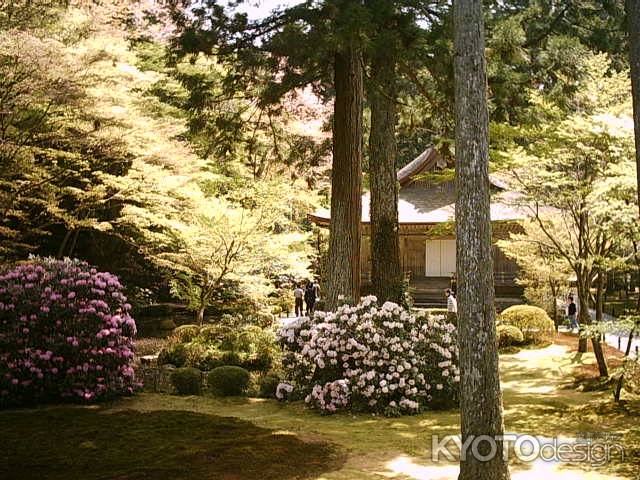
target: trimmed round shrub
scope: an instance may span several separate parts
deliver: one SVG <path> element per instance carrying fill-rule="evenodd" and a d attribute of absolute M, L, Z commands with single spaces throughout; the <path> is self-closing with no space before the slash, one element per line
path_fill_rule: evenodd
<path fill-rule="evenodd" d="M 524 344 L 544 344 L 552 341 L 555 335 L 555 327 L 553 322 L 543 308 L 527 305 L 515 305 L 504 310 L 500 316 L 501 323 L 517 327 L 522 332 L 524 339 Z"/>
<path fill-rule="evenodd" d="M 515 346 L 521 345 L 524 341 L 524 337 L 522 331 L 518 328 L 512 325 L 503 325 L 497 325 L 496 331 L 498 342 L 499 349 L 500 348 Z"/>
<path fill-rule="evenodd" d="M 16 405 L 49 401 L 72 401 L 91 402 L 131 393 L 141 386 L 135 377 L 132 362 L 134 357 L 133 342 L 137 327 L 130 314 L 131 308 L 122 292 L 123 287 L 117 277 L 109 273 L 99 272 L 83 261 L 64 259 L 36 258 L 0 273 L 0 405 Z"/>
<path fill-rule="evenodd" d="M 270 372 L 260 378 L 258 383 L 259 385 L 259 394 L 261 398 L 274 398 L 276 394 L 276 390 L 281 381 L 281 376 L 275 373 Z"/>
<path fill-rule="evenodd" d="M 158 365 L 165 365 L 170 364 L 176 367 L 182 367 L 186 365 L 188 357 L 188 352 L 185 344 L 178 343 L 172 344 L 165 347 L 161 350 L 158 356 Z"/>
<path fill-rule="evenodd" d="M 172 333 L 172 338 L 176 341 L 180 343 L 186 343 L 190 342 L 198 335 L 200 331 L 200 327 L 196 325 L 183 325 L 174 329 Z"/>
<path fill-rule="evenodd" d="M 209 373 L 207 378 L 209 388 L 214 395 L 223 396 L 238 396 L 243 394 L 246 390 L 248 386 L 250 378 L 249 372 L 243 368 L 236 366 L 222 366 L 214 369 Z"/>
<path fill-rule="evenodd" d="M 429 408 L 454 407 L 458 402 L 459 380 L 457 334 L 455 326 L 445 321 L 444 316 L 414 315 L 395 303 L 386 302 L 380 307 L 375 296 L 364 297 L 356 306 L 343 305 L 334 312 L 316 312 L 313 318 L 301 318 L 281 329 L 279 335 L 283 352 L 282 363 L 285 378 L 278 388 L 279 398 L 286 399 L 304 398 L 306 403 L 325 413 L 333 413 L 339 410 L 365 411 L 378 412 L 390 416 L 416 413 Z"/>
<path fill-rule="evenodd" d="M 182 395 L 197 395 L 201 393 L 202 375 L 201 371 L 199 369 L 190 367 L 189 367 L 175 369 L 170 375 L 170 380 L 177 394 Z"/>

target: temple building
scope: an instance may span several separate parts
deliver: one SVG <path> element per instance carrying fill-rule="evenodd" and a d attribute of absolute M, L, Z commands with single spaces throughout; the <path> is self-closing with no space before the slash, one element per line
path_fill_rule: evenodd
<path fill-rule="evenodd" d="M 398 206 L 401 264 L 409 281 L 416 304 L 426 306 L 440 306 L 444 304 L 443 290 L 450 286 L 456 269 L 455 218 L 455 186 L 451 170 L 446 170 L 446 164 L 435 148 L 430 147 L 407 165 L 397 172 L 397 179 L 400 185 Z M 510 202 L 517 194 L 508 190 L 507 184 L 490 175 L 492 195 L 491 214 L 494 246 L 493 250 L 496 303 L 500 308 L 521 301 L 522 289 L 516 282 L 518 267 L 514 261 L 506 257 L 494 242 L 508 237 L 510 232 L 522 231 L 519 223 L 527 214 Z M 369 212 L 370 196 L 367 192 L 362 198 L 362 239 L 361 258 L 363 294 L 370 286 L 371 253 L 370 248 Z M 309 215 L 310 219 L 320 226 L 329 227 L 331 213 L 325 209 Z"/>

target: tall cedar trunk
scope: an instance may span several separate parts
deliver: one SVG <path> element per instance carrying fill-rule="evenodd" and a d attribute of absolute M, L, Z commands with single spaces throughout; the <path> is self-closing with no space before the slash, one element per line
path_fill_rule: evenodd
<path fill-rule="evenodd" d="M 492 437 L 500 436 L 504 433 L 502 399 L 499 377 L 495 319 L 493 265 L 491 248 L 490 195 L 488 173 L 488 119 L 484 49 L 484 29 L 481 0 L 455 0 L 454 5 L 455 52 L 455 99 L 456 123 L 455 130 L 456 152 L 456 224 L 457 246 L 458 314 L 461 374 L 461 422 L 462 442 L 485 435 Z M 508 464 L 500 452 L 486 462 L 469 453 L 460 464 L 460 480 L 500 480 L 509 478 Z M 478 451 L 485 456 L 490 447 L 488 442 L 479 442 Z M 502 441 L 498 441 L 497 452 L 503 451 Z"/>
<path fill-rule="evenodd" d="M 403 290 L 402 286 L 403 278 L 400 261 L 398 218 L 398 186 L 395 166 L 397 151 L 395 135 L 396 113 L 396 68 L 393 48 L 378 50 L 372 61 L 371 81 L 368 93 L 371 112 L 371 130 L 369 138 L 370 157 L 369 162 L 371 197 L 370 211 L 371 227 L 371 268 L 374 293 L 381 302 L 388 301 L 401 303 Z"/>
<path fill-rule="evenodd" d="M 334 66 L 335 97 L 333 127 L 333 156 L 332 179 L 331 214 L 327 277 L 327 309 L 336 309 L 340 296 L 355 301 L 359 301 L 360 283 L 360 266 L 362 169 L 362 106 L 363 88 L 362 69 L 360 51 L 351 45 L 335 55 Z"/>
<path fill-rule="evenodd" d="M 638 204 L 640 209 L 640 0 L 626 0 L 626 11 L 628 26 L 628 35 L 630 51 L 629 56 L 631 75 L 633 106 L 635 131 L 636 160 L 638 191 Z"/>

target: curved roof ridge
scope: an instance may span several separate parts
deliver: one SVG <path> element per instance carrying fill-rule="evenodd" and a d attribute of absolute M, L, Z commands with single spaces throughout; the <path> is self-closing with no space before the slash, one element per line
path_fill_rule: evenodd
<path fill-rule="evenodd" d="M 407 184 L 412 180 L 414 176 L 426 170 L 431 170 L 437 163 L 440 157 L 439 153 L 437 151 L 433 146 L 430 146 L 413 160 L 397 172 L 397 180 L 402 187 Z"/>

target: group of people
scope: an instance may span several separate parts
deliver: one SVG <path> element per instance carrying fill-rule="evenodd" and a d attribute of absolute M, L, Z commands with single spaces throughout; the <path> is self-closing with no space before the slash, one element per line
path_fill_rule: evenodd
<path fill-rule="evenodd" d="M 320 287 L 318 281 L 308 280 L 305 284 L 296 282 L 294 291 L 295 311 L 295 315 L 298 317 L 305 315 L 310 317 L 313 313 L 317 303 L 320 298 Z M 453 277 L 451 288 L 446 289 L 445 292 L 447 303 L 447 310 L 450 321 L 454 321 L 457 316 L 457 301 L 456 297 L 457 283 Z M 569 321 L 571 330 L 579 329 L 577 317 L 577 306 L 574 300 L 574 296 L 570 294 L 567 301 L 566 308 L 566 315 Z"/>
<path fill-rule="evenodd" d="M 305 287 L 303 289 L 303 284 L 297 283 L 294 290 L 295 312 L 295 316 L 299 317 L 304 315 L 311 316 L 315 309 L 316 304 L 320 297 L 320 287 L 317 281 L 308 280 Z"/>

